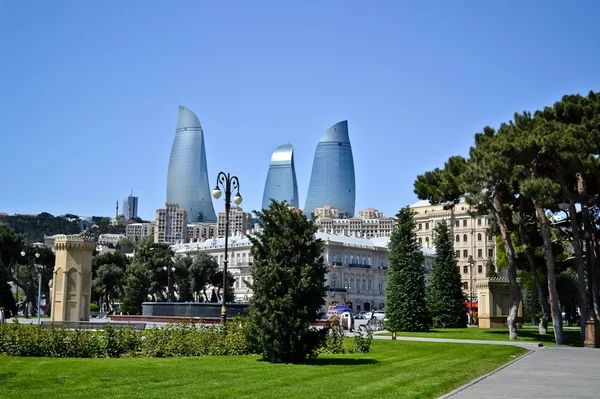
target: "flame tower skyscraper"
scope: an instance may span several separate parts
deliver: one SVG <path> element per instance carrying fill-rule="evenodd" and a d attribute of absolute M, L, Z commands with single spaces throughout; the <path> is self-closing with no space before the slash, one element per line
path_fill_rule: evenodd
<path fill-rule="evenodd" d="M 341 121 L 329 128 L 321 138 L 316 149 L 304 212 L 307 216 L 311 216 L 316 208 L 330 206 L 339 210 L 342 216 L 348 218 L 354 216 L 355 208 L 355 173 L 352 150 L 349 138 L 347 121 Z"/>
<path fill-rule="evenodd" d="M 202 127 L 198 118 L 192 111 L 180 105 L 177 126 L 170 157 L 167 180 L 167 203 L 176 203 L 188 213 L 188 223 L 207 222 L 213 223 L 217 221 L 212 201 L 211 192 L 209 184 L 205 146 Z"/>

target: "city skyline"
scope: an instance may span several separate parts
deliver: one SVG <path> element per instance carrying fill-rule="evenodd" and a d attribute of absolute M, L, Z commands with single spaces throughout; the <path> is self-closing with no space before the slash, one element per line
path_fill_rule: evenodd
<path fill-rule="evenodd" d="M 182 103 L 197 113 L 205 132 L 209 183 L 212 187 L 219 170 L 239 176 L 244 210 L 251 211 L 261 206 L 268 159 L 276 146 L 293 142 L 300 208 L 307 195 L 315 146 L 326 127 L 340 120 L 349 120 L 356 175 L 356 210 L 374 207 L 392 217 L 403 206 L 416 202 L 412 184 L 417 175 L 441 166 L 452 155 L 467 156 L 475 133 L 510 120 L 515 112 L 539 110 L 559 100 L 563 95 L 600 90 L 600 53 L 593 51 L 600 29 L 594 18 L 600 11 L 600 4 L 584 0 L 574 7 L 558 1 L 532 1 L 525 4 L 510 2 L 462 5 L 439 1 L 434 4 L 383 2 L 378 8 L 356 1 L 309 3 L 252 2 L 233 5 L 184 1 L 178 5 L 156 2 L 150 7 L 137 0 L 118 5 L 75 2 L 4 2 L 0 4 L 0 39 L 7 62 L 0 65 L 0 86 L 7 96 L 0 96 L 1 144 L 0 170 L 4 171 L 0 212 L 28 214 L 40 213 L 114 216 L 115 199 L 122 200 L 134 186 L 139 200 L 138 217 L 152 221 L 156 209 L 164 207 L 169 150 L 173 142 L 174 109 Z M 212 202 L 216 212 L 223 209 L 223 203 Z"/>

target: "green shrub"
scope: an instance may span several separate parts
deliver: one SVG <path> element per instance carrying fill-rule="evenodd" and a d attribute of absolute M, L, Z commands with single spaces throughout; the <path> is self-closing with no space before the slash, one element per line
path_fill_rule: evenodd
<path fill-rule="evenodd" d="M 365 337 L 360 330 L 357 330 L 354 339 L 354 345 L 350 351 L 352 353 L 366 353 L 370 352 L 370 349 L 373 337 L 373 330 L 368 329 Z"/>
<path fill-rule="evenodd" d="M 344 342 L 345 334 L 339 318 L 336 316 L 331 316 L 329 320 L 330 327 L 323 345 L 318 352 L 320 353 L 337 354 L 341 354 L 345 353 Z"/>
<path fill-rule="evenodd" d="M 100 308 L 99 307 L 97 304 L 93 303 L 91 303 L 90 306 L 90 311 L 93 312 L 98 312 Z"/>

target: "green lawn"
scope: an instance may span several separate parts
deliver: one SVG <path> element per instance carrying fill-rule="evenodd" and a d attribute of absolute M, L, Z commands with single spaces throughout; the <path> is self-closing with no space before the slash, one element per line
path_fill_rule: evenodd
<path fill-rule="evenodd" d="M 178 358 L 64 359 L 0 357 L 0 384 L 3 398 L 130 398 L 298 398 L 435 398 L 458 387 L 479 376 L 491 371 L 525 353 L 525 349 L 509 346 L 479 345 L 390 341 L 373 341 L 371 354 L 327 355 L 301 365 L 283 364 L 271 364 L 261 361 L 257 356 Z"/>
<path fill-rule="evenodd" d="M 501 341 L 509 341 L 509 334 L 508 329 L 482 329 L 475 327 L 470 328 L 456 329 L 433 329 L 425 333 L 397 332 L 397 336 L 438 338 L 459 339 L 484 340 Z M 552 346 L 556 345 L 553 331 L 550 327 L 547 335 L 539 335 L 537 327 L 527 327 L 519 330 L 517 340 L 523 342 L 540 342 L 547 346 Z M 564 330 L 566 341 L 566 345 L 573 346 L 582 346 L 578 329 L 569 328 Z M 387 333 L 382 333 L 382 335 L 391 335 L 391 332 Z"/>

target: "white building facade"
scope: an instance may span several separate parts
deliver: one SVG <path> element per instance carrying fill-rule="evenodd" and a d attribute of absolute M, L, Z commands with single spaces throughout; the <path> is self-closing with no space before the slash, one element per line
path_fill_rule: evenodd
<path fill-rule="evenodd" d="M 381 309 L 385 308 L 385 292 L 387 284 L 389 263 L 387 246 L 389 241 L 387 237 L 370 240 L 370 239 L 331 234 L 320 232 L 315 237 L 322 240 L 324 244 L 323 256 L 327 270 L 326 276 L 328 288 L 326 300 L 326 306 L 337 303 L 351 305 L 355 313 L 362 310 Z M 242 302 L 250 300 L 252 296 L 252 291 L 244 282 L 252 283 L 252 269 L 253 261 L 251 253 L 251 241 L 245 236 L 234 236 L 229 238 L 228 249 L 229 260 L 228 271 L 235 276 L 234 292 L 235 300 Z M 173 245 L 172 248 L 177 255 L 193 255 L 203 251 L 214 257 L 222 270 L 224 263 L 224 237 L 197 243 Z M 431 267 L 433 253 L 431 249 L 424 249 L 426 277 Z"/>

